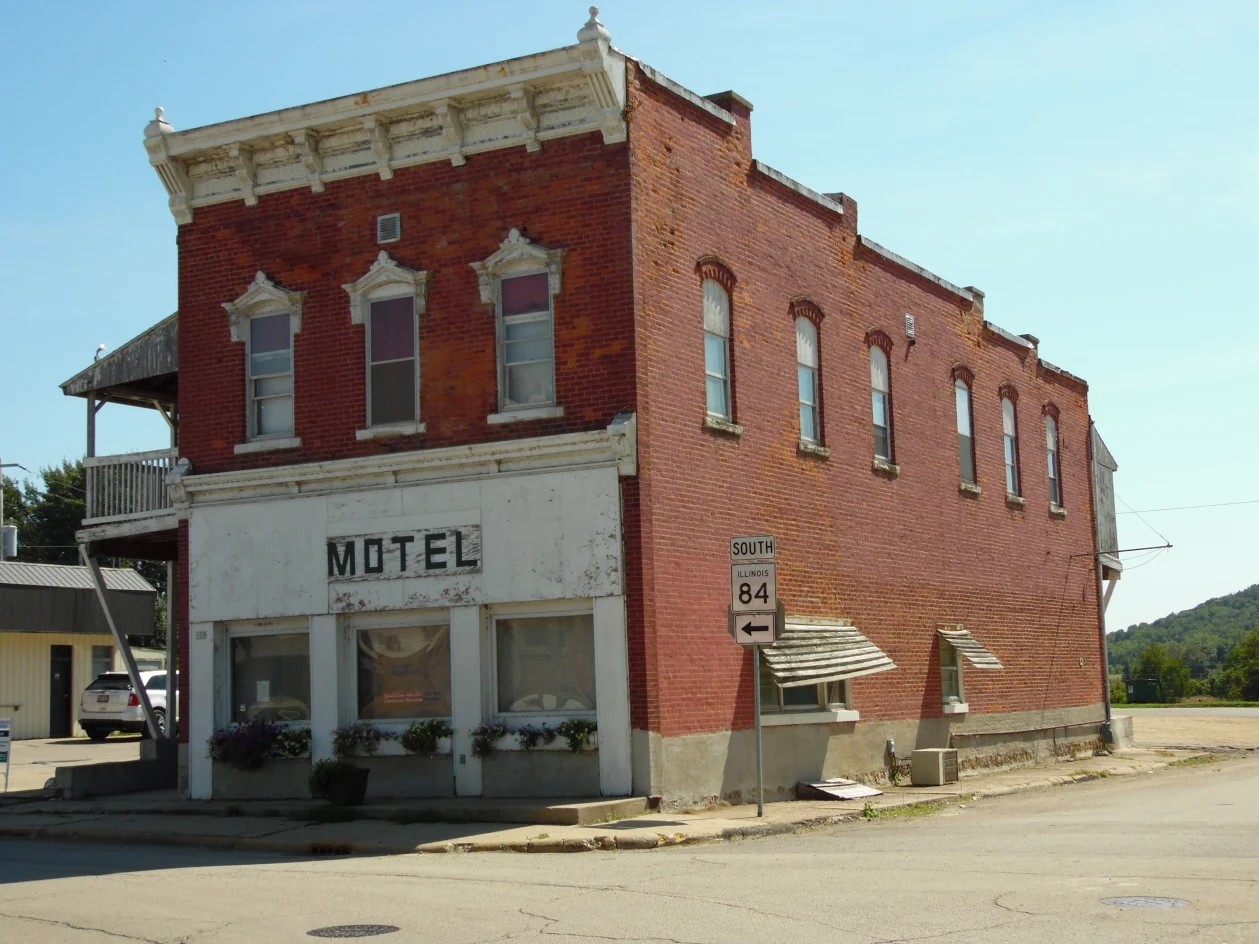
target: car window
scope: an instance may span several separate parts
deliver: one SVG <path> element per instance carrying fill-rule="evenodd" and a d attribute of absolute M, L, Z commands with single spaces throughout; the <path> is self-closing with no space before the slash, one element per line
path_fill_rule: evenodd
<path fill-rule="evenodd" d="M 123 673 L 105 673 L 98 676 L 91 684 L 88 688 L 99 690 L 127 690 L 130 686 L 129 680 L 127 675 Z"/>
<path fill-rule="evenodd" d="M 157 690 L 165 690 L 167 685 L 167 675 L 164 673 L 152 677 L 145 685 L 146 689 Z"/>

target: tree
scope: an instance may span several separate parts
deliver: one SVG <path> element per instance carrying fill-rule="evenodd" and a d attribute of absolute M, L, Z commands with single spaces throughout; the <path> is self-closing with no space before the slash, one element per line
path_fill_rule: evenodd
<path fill-rule="evenodd" d="M 1146 647 L 1139 655 L 1132 671 L 1133 679 L 1153 680 L 1156 688 L 1158 701 L 1166 703 L 1175 702 L 1185 697 L 1191 680 L 1191 672 L 1182 659 L 1170 652 L 1168 648 L 1157 642 Z"/>
<path fill-rule="evenodd" d="M 1259 700 L 1259 627 L 1255 627 L 1233 650 L 1228 659 L 1222 675 L 1221 686 L 1226 697 L 1250 700 Z"/>

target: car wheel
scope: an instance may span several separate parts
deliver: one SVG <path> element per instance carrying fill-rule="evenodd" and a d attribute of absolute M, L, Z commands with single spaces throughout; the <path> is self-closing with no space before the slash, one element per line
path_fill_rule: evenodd
<path fill-rule="evenodd" d="M 86 735 L 93 741 L 104 741 L 108 736 L 111 731 L 107 728 L 93 726 L 84 728 Z"/>
<path fill-rule="evenodd" d="M 155 721 L 160 736 L 166 736 L 166 717 L 164 709 L 155 707 L 154 711 Z"/>

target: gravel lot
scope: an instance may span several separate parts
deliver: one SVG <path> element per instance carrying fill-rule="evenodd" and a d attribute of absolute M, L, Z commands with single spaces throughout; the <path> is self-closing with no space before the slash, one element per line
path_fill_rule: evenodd
<path fill-rule="evenodd" d="M 1126 714 L 1133 718 L 1134 746 L 1143 748 L 1158 747 L 1175 747 L 1259 749 L 1259 708 L 1132 709 L 1126 712 L 1122 706 L 1115 706 L 1115 716 Z"/>

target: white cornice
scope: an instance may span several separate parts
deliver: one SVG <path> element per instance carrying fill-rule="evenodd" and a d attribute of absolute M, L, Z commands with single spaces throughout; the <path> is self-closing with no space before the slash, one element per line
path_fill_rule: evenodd
<path fill-rule="evenodd" d="M 621 414 L 604 430 L 378 455 L 348 459 L 197 475 L 182 459 L 181 475 L 168 477 L 169 493 L 179 512 L 185 515 L 190 505 L 267 500 L 290 497 L 541 472 L 614 467 L 622 477 L 636 474 L 636 417 L 632 414 Z"/>
<path fill-rule="evenodd" d="M 517 146 L 536 151 L 547 140 L 599 130 L 607 144 L 625 141 L 625 56 L 610 47 L 606 30 L 594 15 L 579 34 L 577 45 L 385 88 L 180 132 L 168 123 L 161 108 L 145 129 L 145 148 L 168 193 L 171 211 L 179 223 L 191 222 L 194 208 L 239 199 L 252 206 L 260 195 L 307 186 L 319 193 L 329 181 L 373 173 L 388 181 L 398 168 L 446 160 L 457 166 L 476 153 Z"/>

